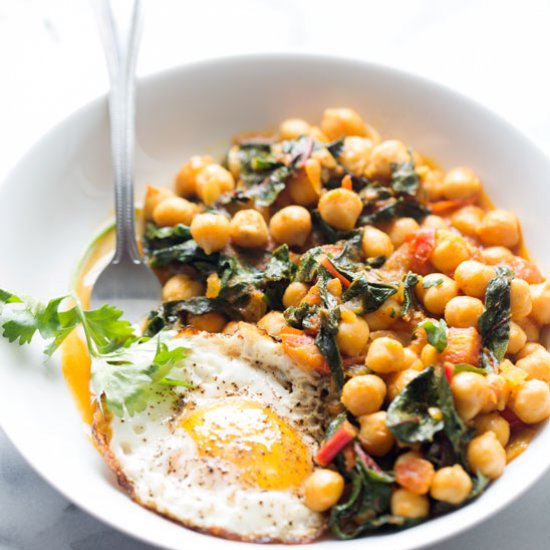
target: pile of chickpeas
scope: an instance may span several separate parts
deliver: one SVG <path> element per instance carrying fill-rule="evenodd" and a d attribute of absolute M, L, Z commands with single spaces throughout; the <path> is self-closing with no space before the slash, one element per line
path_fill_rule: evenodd
<path fill-rule="evenodd" d="M 391 514 L 416 519 L 428 517 L 433 500 L 458 506 L 465 501 L 473 488 L 472 476 L 479 472 L 493 481 L 502 474 L 507 463 L 524 450 L 534 433 L 533 427 L 550 416 L 550 354 L 540 342 L 542 328 L 550 322 L 550 286 L 533 263 L 521 256 L 521 233 L 519 221 L 513 212 L 487 208 L 481 181 L 471 169 L 462 166 L 444 172 L 399 140 L 385 140 L 351 108 L 326 109 L 318 127 L 298 118 L 283 121 L 274 139 L 291 140 L 307 134 L 321 144 L 344 138 L 339 164 L 325 148 L 316 148 L 298 172 L 291 177 L 276 203 L 271 208 L 256 208 L 253 203 L 244 204 L 231 213 L 208 211 L 222 194 L 242 188 L 238 145 L 230 149 L 225 167 L 209 156 L 193 156 L 176 176 L 174 191 L 150 186 L 145 199 L 144 216 L 159 226 L 189 225 L 193 239 L 208 255 L 231 246 L 238 250 L 270 250 L 286 242 L 296 262 L 312 242 L 312 210 L 317 208 L 322 219 L 336 230 L 355 230 L 364 204 L 358 193 L 347 187 L 325 190 L 326 174 L 344 170 L 385 184 L 390 183 L 393 166 L 413 159 L 421 184 L 416 199 L 441 214 L 430 214 L 420 221 L 407 217 L 361 228 L 364 259 L 385 255 L 386 263 L 376 271 L 381 280 L 398 281 L 411 269 L 410 242 L 419 231 L 434 230 L 435 242 L 414 289 L 423 312 L 409 320 L 402 319 L 403 288 L 376 311 L 363 316 L 342 308 L 337 342 L 348 371 L 340 399 L 328 405 L 333 416 L 345 410 L 357 421 L 359 443 L 374 460 L 394 452 L 396 485 L 391 501 Z M 500 264 L 510 266 L 516 274 L 511 283 L 511 312 L 510 337 L 505 358 L 494 373 L 459 372 L 450 376 L 450 386 L 459 416 L 477 432 L 467 447 L 468 472 L 459 463 L 438 469 L 415 447 L 400 447 L 386 425 L 387 406 L 427 365 L 442 369 L 463 361 L 479 367 L 480 337 L 477 323 L 485 310 L 484 300 L 487 287 Z M 332 467 L 316 468 L 304 484 L 304 503 L 314 511 L 326 511 L 338 502 L 346 489 L 343 476 Z M 203 283 L 187 273 L 172 274 L 163 285 L 163 300 L 168 301 L 203 296 L 215 297 L 220 285 L 215 275 Z M 428 342 L 425 332 L 416 326 L 423 318 L 445 319 L 449 329 L 449 345 L 441 353 Z M 231 333 L 237 323 L 216 312 L 190 317 L 188 322 L 200 330 Z M 285 309 L 312 298 L 316 285 L 291 281 L 282 297 Z M 283 312 L 262 310 L 259 318 L 249 319 L 276 339 L 286 324 Z M 344 288 L 338 278 L 329 281 L 328 289 L 340 302 Z"/>

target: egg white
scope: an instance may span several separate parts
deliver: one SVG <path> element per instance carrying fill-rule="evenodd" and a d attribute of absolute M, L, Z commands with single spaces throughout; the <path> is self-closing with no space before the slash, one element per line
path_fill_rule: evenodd
<path fill-rule="evenodd" d="M 241 323 L 237 333 L 230 335 L 200 333 L 184 335 L 168 342 L 169 347 L 184 346 L 190 350 L 186 361 L 172 371 L 171 376 L 183 378 L 193 384 L 194 389 L 168 388 L 160 391 L 143 412 L 127 418 L 104 417 L 94 425 L 95 435 L 107 461 L 117 474 L 121 483 L 137 502 L 189 527 L 224 537 L 257 542 L 280 542 L 291 543 L 312 541 L 325 529 L 323 516 L 306 508 L 298 486 L 278 490 L 262 488 L 246 483 L 247 473 L 243 467 L 218 457 L 199 454 L 196 442 L 181 425 L 181 419 L 191 412 L 228 403 L 230 408 L 209 414 L 222 433 L 238 426 L 261 424 L 265 419 L 265 406 L 296 432 L 307 447 L 309 457 L 313 456 L 321 439 L 324 420 L 323 405 L 328 389 L 325 379 L 299 369 L 284 352 L 281 345 L 251 325 Z M 279 435 L 272 430 L 264 430 L 258 436 L 268 450 Z M 257 408 L 238 408 L 243 403 L 259 404 Z"/>

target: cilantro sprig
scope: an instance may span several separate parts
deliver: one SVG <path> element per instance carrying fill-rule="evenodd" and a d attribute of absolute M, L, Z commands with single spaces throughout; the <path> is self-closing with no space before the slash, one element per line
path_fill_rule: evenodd
<path fill-rule="evenodd" d="M 84 310 L 75 296 L 68 295 L 44 301 L 25 296 L 19 296 L 0 288 L 0 333 L 11 342 L 21 345 L 29 344 L 37 333 L 45 340 L 45 354 L 50 358 L 74 329 L 81 325 L 92 360 L 92 388 L 101 407 L 103 397 L 109 410 L 119 416 L 132 415 L 143 410 L 154 393 L 167 386 L 191 387 L 186 381 L 168 377 L 174 367 L 179 366 L 186 356 L 187 350 L 182 347 L 169 348 L 163 340 L 169 338 L 174 334 L 166 332 L 158 335 L 154 340 L 138 336 L 130 323 L 122 318 L 122 312 L 109 304 L 95 310 Z M 72 307 L 68 307 L 69 300 L 73 303 Z"/>

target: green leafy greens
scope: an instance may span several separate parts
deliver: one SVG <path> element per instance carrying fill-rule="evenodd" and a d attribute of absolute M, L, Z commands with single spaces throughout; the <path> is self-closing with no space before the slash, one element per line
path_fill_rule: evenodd
<path fill-rule="evenodd" d="M 511 314 L 510 296 L 511 282 L 514 274 L 509 268 L 500 266 L 496 270 L 496 276 L 490 281 L 486 291 L 485 300 L 485 310 L 479 319 L 478 325 L 482 341 L 481 363 L 486 370 L 494 370 L 503 359 L 509 342 Z"/>
<path fill-rule="evenodd" d="M 185 348 L 177 347 L 170 350 L 165 343 L 137 337 L 130 322 L 121 319 L 122 312 L 107 304 L 96 310 L 84 311 L 74 296 L 63 296 L 47 301 L 41 301 L 28 297 L 19 296 L 0 289 L 0 324 L 2 335 L 11 342 L 17 342 L 21 345 L 29 344 L 37 333 L 46 341 L 45 354 L 50 357 L 76 327 L 81 326 L 84 333 L 92 360 L 92 386 L 100 404 L 103 395 L 109 410 L 118 415 L 133 414 L 144 409 L 152 392 L 157 388 L 165 384 L 173 385 L 174 381 L 165 378 L 173 367 L 184 359 L 186 352 Z M 71 297 L 76 305 L 64 309 L 63 304 Z M 178 385 L 186 385 L 185 381 L 178 381 Z M 143 350 L 149 351 L 144 360 Z"/>
<path fill-rule="evenodd" d="M 404 388 L 401 392 L 391 403 L 388 409 L 387 426 L 398 441 L 405 444 L 420 443 L 431 443 L 435 435 L 442 431 L 450 443 L 457 458 L 464 462 L 465 447 L 471 436 L 470 431 L 458 415 L 446 377 L 432 366 L 425 369 Z"/>
<path fill-rule="evenodd" d="M 430 344 L 435 347 L 438 352 L 442 352 L 446 348 L 448 341 L 447 336 L 448 328 L 444 319 L 439 320 L 431 319 L 427 319 L 419 323 L 418 327 L 425 329 Z"/>

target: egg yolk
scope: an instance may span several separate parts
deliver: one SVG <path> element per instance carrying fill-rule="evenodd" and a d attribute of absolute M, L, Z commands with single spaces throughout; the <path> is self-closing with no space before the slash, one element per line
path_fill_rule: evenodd
<path fill-rule="evenodd" d="M 296 431 L 270 409 L 252 401 L 234 400 L 219 403 L 190 412 L 182 418 L 181 425 L 192 437 L 201 456 L 216 457 L 230 462 L 239 468 L 242 480 L 249 485 L 268 490 L 278 490 L 299 487 L 312 470 L 312 462 L 308 448 Z"/>

